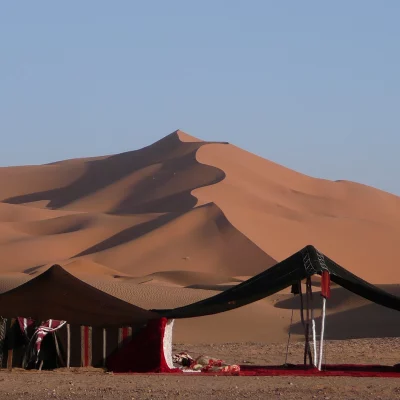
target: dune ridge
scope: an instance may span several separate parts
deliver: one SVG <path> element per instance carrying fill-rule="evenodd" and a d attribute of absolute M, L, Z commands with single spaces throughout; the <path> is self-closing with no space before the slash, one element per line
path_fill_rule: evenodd
<path fill-rule="evenodd" d="M 286 168 L 240 149 L 226 142 L 205 142 L 178 130 L 145 148 L 120 154 L 60 161 L 43 165 L 0 168 L 0 290 L 4 291 L 36 276 L 56 262 L 75 275 L 99 288 L 131 302 L 150 307 L 178 306 L 210 296 L 264 270 L 308 244 L 312 244 L 351 271 L 376 284 L 400 284 L 400 275 L 393 259 L 400 242 L 400 197 L 354 182 L 316 179 Z M 244 308 L 219 315 L 177 322 L 177 336 L 180 341 L 213 338 L 220 340 L 285 340 L 291 311 L 280 306 L 278 295 Z M 336 315 L 352 315 L 352 310 L 365 309 L 365 304 L 349 300 L 345 293 L 337 291 L 339 300 L 331 311 Z M 239 318 L 255 328 L 234 330 Z M 379 314 L 372 309 L 372 319 L 379 320 Z M 210 332 L 205 328 L 206 323 L 215 326 Z M 300 328 L 294 331 L 300 337 Z"/>

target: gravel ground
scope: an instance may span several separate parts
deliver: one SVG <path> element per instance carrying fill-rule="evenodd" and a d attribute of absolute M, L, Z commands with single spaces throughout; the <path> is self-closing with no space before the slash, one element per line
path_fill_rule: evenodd
<path fill-rule="evenodd" d="M 198 399 L 272 399 L 276 398 L 295 399 L 362 399 L 400 399 L 400 379 L 384 378 L 366 378 L 332 377 L 323 378 L 307 377 L 253 377 L 153 375 L 117 375 L 94 369 L 83 369 L 48 371 L 26 371 L 14 369 L 11 373 L 7 371 L 0 371 L 0 399 L 91 399 L 179 399 L 183 398 Z M 400 339 L 379 339 L 375 340 L 356 340 L 327 342 L 328 361 L 332 363 L 338 362 L 379 363 L 391 365 L 400 361 Z M 231 344 L 183 345 L 175 344 L 175 350 L 188 350 L 192 355 L 204 354 L 225 359 L 230 362 L 267 363 L 276 363 L 280 364 L 284 361 L 286 344 L 233 343 Z M 291 343 L 288 362 L 301 362 L 302 343 Z"/>

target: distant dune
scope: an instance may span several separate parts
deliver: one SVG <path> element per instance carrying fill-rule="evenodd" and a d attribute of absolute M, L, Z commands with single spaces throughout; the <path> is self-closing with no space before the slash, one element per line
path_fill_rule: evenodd
<path fill-rule="evenodd" d="M 400 273 L 395 256 L 400 244 L 400 197 L 354 182 L 316 179 L 288 169 L 226 143 L 204 142 L 177 130 L 149 147 L 116 155 L 62 161 L 45 165 L 0 168 L 0 291 L 7 290 L 37 275 L 54 263 L 59 263 L 72 273 L 103 290 L 145 307 L 179 306 L 207 297 L 264 270 L 308 244 L 312 244 L 352 272 L 375 284 L 400 284 Z M 285 340 L 292 310 L 284 306 L 290 303 L 290 295 L 287 291 L 246 307 L 219 315 L 177 322 L 177 340 L 182 342 L 205 341 L 236 341 Z M 335 290 L 337 298 L 330 311 L 334 326 L 328 322 L 331 337 L 343 337 L 343 323 L 349 320 L 349 337 L 391 336 L 390 313 L 361 302 L 341 290 Z M 371 327 L 350 327 L 358 310 L 370 319 Z M 302 332 L 295 324 L 294 333 L 300 337 Z M 394 286 L 386 286 L 392 291 L 398 291 Z"/>

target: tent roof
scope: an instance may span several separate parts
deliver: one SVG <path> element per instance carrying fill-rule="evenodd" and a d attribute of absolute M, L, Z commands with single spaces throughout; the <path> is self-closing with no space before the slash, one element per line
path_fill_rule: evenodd
<path fill-rule="evenodd" d="M 75 277 L 58 265 L 54 265 L 35 278 L 7 292 L 0 294 L 0 316 L 11 318 L 19 316 L 30 317 L 36 320 L 58 319 L 67 321 L 71 324 L 94 326 L 126 326 L 146 323 L 149 319 L 159 318 L 159 315 L 126 302 L 99 290 Z"/>
<path fill-rule="evenodd" d="M 380 305 L 400 311 L 400 297 L 395 296 L 363 280 L 340 266 L 312 246 L 306 246 L 305 248 L 272 267 L 248 280 L 232 288 L 204 300 L 178 308 L 148 311 L 112 296 L 76 278 L 58 265 L 54 265 L 42 274 L 18 287 L 0 295 L 0 315 L 4 317 L 30 317 L 36 320 L 58 319 L 67 321 L 72 324 L 94 326 L 126 326 L 146 323 L 149 319 L 156 319 L 162 316 L 169 318 L 188 318 L 214 314 L 237 308 L 254 302 L 278 292 L 314 274 L 321 274 L 325 270 L 329 271 L 332 281 L 360 296 Z"/>
<path fill-rule="evenodd" d="M 183 307 L 165 310 L 152 310 L 168 318 L 190 318 L 219 313 L 240 307 L 262 299 L 280 291 L 314 274 L 320 274 L 325 270 L 329 271 L 332 281 L 360 296 L 380 305 L 400 311 L 400 297 L 395 296 L 367 282 L 348 271 L 320 252 L 313 246 L 309 245 L 286 259 L 263 272 L 244 282 L 212 297 Z"/>

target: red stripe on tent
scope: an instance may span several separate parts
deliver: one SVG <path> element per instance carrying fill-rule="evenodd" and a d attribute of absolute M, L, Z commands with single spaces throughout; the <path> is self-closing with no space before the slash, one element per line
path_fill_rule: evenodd
<path fill-rule="evenodd" d="M 126 344 L 117 352 L 108 358 L 107 362 L 107 366 L 110 371 L 117 372 L 170 372 L 171 370 L 168 365 L 165 358 L 163 346 L 163 342 L 167 321 L 166 317 L 155 320 L 150 320 L 147 325 L 135 335 L 135 339 Z"/>
<path fill-rule="evenodd" d="M 324 271 L 322 272 L 321 285 L 321 296 L 328 298 L 330 297 L 330 275 L 328 271 Z"/>
<path fill-rule="evenodd" d="M 132 327 L 123 327 L 118 329 L 118 347 L 120 348 L 130 341 L 132 334 Z"/>
<path fill-rule="evenodd" d="M 92 360 L 92 348 L 91 350 L 92 342 L 92 337 L 91 327 L 89 326 L 81 326 L 81 364 L 84 368 L 85 367 L 91 366 Z"/>

